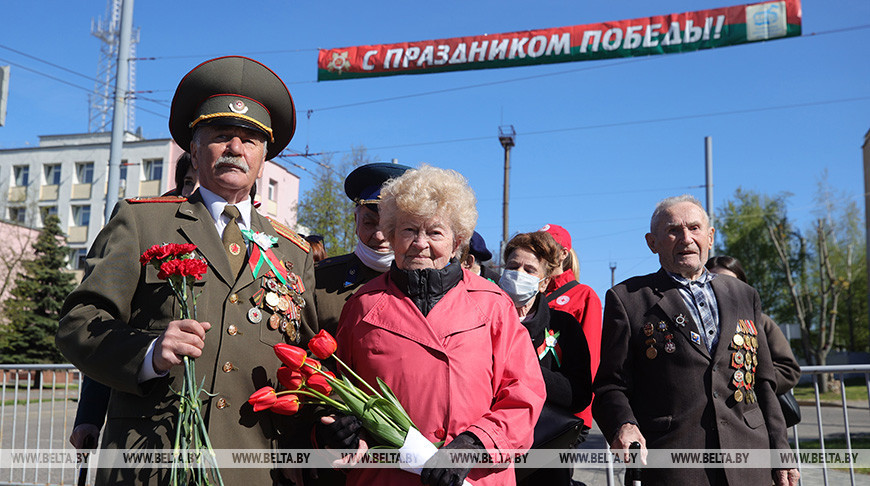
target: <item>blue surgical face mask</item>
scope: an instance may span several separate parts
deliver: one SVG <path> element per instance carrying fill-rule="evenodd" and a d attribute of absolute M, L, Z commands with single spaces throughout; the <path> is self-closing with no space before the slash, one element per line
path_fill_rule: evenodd
<path fill-rule="evenodd" d="M 517 307 L 522 307 L 532 300 L 539 293 L 539 284 L 541 279 L 529 274 L 515 270 L 505 269 L 503 272 L 498 285 L 509 295 Z"/>

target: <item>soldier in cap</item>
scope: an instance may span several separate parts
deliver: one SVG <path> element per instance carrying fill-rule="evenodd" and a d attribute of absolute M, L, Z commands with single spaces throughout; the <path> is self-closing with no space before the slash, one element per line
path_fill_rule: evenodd
<path fill-rule="evenodd" d="M 304 343 L 318 330 L 313 300 L 313 262 L 308 244 L 288 228 L 266 218 L 253 209 L 249 191 L 262 172 L 265 161 L 275 157 L 289 143 L 295 128 L 295 111 L 290 93 L 277 75 L 261 63 L 242 57 L 221 57 L 198 65 L 180 81 L 173 100 L 169 125 L 174 140 L 190 153 L 201 187 L 188 198 L 168 197 L 119 201 L 113 215 L 89 251 L 84 279 L 64 304 L 56 342 L 66 357 L 87 375 L 112 388 L 103 439 L 103 449 L 167 449 L 173 446 L 178 408 L 176 391 L 181 389 L 183 355 L 196 359 L 197 380 L 205 387 L 202 412 L 214 449 L 269 449 L 280 444 L 290 435 L 287 421 L 272 413 L 254 413 L 246 399 L 259 388 L 277 383 L 275 372 L 280 364 L 270 347 L 278 343 Z M 138 259 L 150 247 L 167 243 L 195 244 L 197 256 L 208 263 L 207 273 L 196 285 L 197 298 L 195 319 L 179 320 L 179 309 L 171 290 L 152 265 L 143 266 Z M 168 484 L 169 468 L 99 469 L 98 484 Z M 270 484 L 283 481 L 280 472 L 266 468 L 246 469 L 225 468 L 221 471 L 225 484 Z M 254 256 L 267 256 L 274 263 L 257 267 Z"/>
<path fill-rule="evenodd" d="M 481 235 L 476 231 L 474 231 L 469 244 L 463 250 L 460 257 L 461 265 L 473 273 L 498 284 L 500 275 L 486 266 L 484 262 L 489 261 L 492 257 L 491 252 L 487 249 L 485 241 Z"/>
<path fill-rule="evenodd" d="M 410 167 L 392 163 L 380 162 L 361 166 L 355 169 L 346 177 L 344 186 L 346 194 L 355 204 L 355 230 L 358 240 L 353 253 L 333 257 L 321 261 L 316 268 L 316 284 L 315 297 L 320 327 L 331 333 L 335 333 L 343 306 L 353 293 L 364 284 L 387 271 L 393 260 L 393 252 L 384 235 L 379 228 L 379 215 L 378 211 L 381 187 L 388 180 L 404 173 Z"/>

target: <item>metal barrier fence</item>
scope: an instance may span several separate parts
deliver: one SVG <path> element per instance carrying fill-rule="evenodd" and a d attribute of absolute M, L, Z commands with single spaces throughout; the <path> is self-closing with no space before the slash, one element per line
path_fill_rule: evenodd
<path fill-rule="evenodd" d="M 843 417 L 843 430 L 848 452 L 852 453 L 852 434 L 850 427 L 849 407 L 847 402 L 845 382 L 847 375 L 863 375 L 865 385 L 867 389 L 867 398 L 868 410 L 870 410 L 870 364 L 864 365 L 838 365 L 816 366 L 805 366 L 801 368 L 802 375 L 812 375 L 813 379 L 816 418 L 821 452 L 825 452 L 825 442 L 824 421 L 822 415 L 822 405 L 819 386 L 821 374 L 834 374 L 835 378 L 839 375 L 841 399 L 841 405 Z M 795 450 L 799 453 L 800 445 L 798 426 L 794 426 L 792 430 L 795 444 Z M 856 480 L 854 466 L 850 463 L 849 467 L 850 485 L 855 486 Z M 825 486 L 831 485 L 828 467 L 823 467 L 822 472 Z"/>
<path fill-rule="evenodd" d="M 0 365 L 2 384 L 0 388 L 0 449 L 19 449 L 44 450 L 69 448 L 68 438 L 73 426 L 80 390 L 81 373 L 71 365 Z M 794 441 L 796 453 L 800 451 L 801 436 L 819 440 L 819 449 L 826 449 L 825 433 L 839 432 L 839 420 L 833 420 L 830 413 L 822 412 L 831 405 L 822 402 L 819 387 L 819 375 L 832 374 L 840 383 L 841 396 L 839 405 L 842 411 L 842 431 L 845 438 L 845 449 L 852 453 L 853 424 L 855 416 L 850 420 L 849 405 L 846 399 L 845 377 L 863 376 L 867 391 L 867 410 L 861 405 L 859 413 L 867 414 L 870 409 L 870 364 L 858 365 L 807 366 L 802 368 L 802 374 L 812 376 L 815 396 L 814 417 L 808 416 L 805 407 L 802 423 L 792 428 L 789 434 Z M 0 469 L 0 485 L 57 485 L 76 484 L 79 471 L 69 468 Z M 826 467 L 821 469 L 821 477 L 814 476 L 819 470 L 801 470 L 802 477 L 801 484 L 846 485 L 846 480 L 843 472 L 833 473 Z M 870 436 L 870 416 L 858 416 L 858 428 Z M 611 469 L 607 475 L 607 486 L 622 484 Z M 848 482 L 853 486 L 857 484 L 854 468 L 850 467 Z M 87 478 L 87 484 L 92 484 L 92 473 Z M 817 435 L 812 433 L 813 429 L 817 429 Z"/>
<path fill-rule="evenodd" d="M 34 451 L 69 448 L 68 440 L 73 425 L 79 396 L 81 373 L 71 365 L 58 364 L 38 365 L 0 365 L 2 384 L 0 388 L 0 449 L 30 449 Z M 47 468 L 40 468 L 0 470 L 0 485 L 53 485 L 76 484 L 76 470 L 68 468 Z"/>

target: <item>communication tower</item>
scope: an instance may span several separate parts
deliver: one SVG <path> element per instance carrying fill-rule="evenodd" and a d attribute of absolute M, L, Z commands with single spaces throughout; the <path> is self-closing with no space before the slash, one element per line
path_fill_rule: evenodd
<path fill-rule="evenodd" d="M 117 71 L 118 53 L 120 42 L 121 11 L 123 0 L 107 0 L 106 18 L 92 19 L 91 34 L 102 42 L 100 48 L 100 59 L 94 91 L 89 95 L 89 114 L 88 131 L 92 133 L 111 131 L 114 96 L 115 79 Z M 127 116 L 125 122 L 125 131 L 133 132 L 135 125 L 135 97 L 131 96 L 135 89 L 136 46 L 139 41 L 139 28 L 134 28 L 131 35 L 128 78 L 127 107 Z"/>

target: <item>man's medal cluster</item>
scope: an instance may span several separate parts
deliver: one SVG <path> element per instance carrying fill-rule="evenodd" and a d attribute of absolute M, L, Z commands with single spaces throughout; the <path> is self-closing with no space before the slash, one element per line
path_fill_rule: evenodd
<path fill-rule="evenodd" d="M 676 351 L 676 346 L 673 340 L 675 336 L 670 331 L 665 321 L 661 321 L 655 326 L 649 322 L 644 325 L 643 330 L 644 334 L 649 338 L 645 342 L 645 346 L 649 346 L 646 350 L 645 354 L 648 359 L 655 359 L 658 355 L 658 351 L 654 345 L 658 342 L 653 335 L 656 329 L 662 334 L 663 344 L 664 351 L 669 354 Z"/>
<path fill-rule="evenodd" d="M 740 402 L 745 399 L 747 403 L 755 403 L 757 399 L 754 390 L 756 366 L 758 362 L 757 354 L 758 342 L 756 325 L 750 320 L 739 319 L 736 332 L 731 341 L 730 348 L 735 350 L 732 354 L 731 368 L 735 369 L 731 385 L 737 388 L 733 395 L 736 402 Z"/>
<path fill-rule="evenodd" d="M 299 277 L 292 272 L 293 262 L 279 260 L 271 249 L 277 242 L 278 238 L 264 233 L 245 230 L 241 232 L 245 238 L 252 243 L 249 265 L 255 278 L 263 268 L 270 268 L 261 279 L 261 287 L 251 298 L 253 306 L 248 312 L 248 318 L 251 323 L 258 324 L 265 318 L 260 310 L 267 308 L 272 312 L 266 322 L 270 329 L 285 333 L 291 342 L 298 343 L 300 338 L 301 312 L 305 305 L 302 294 L 305 290 L 304 285 Z"/>
<path fill-rule="evenodd" d="M 261 309 L 268 308 L 272 314 L 267 320 L 267 324 L 271 330 L 279 330 L 283 333 L 294 343 L 298 343 L 300 338 L 300 319 L 301 311 L 305 306 L 305 302 L 302 297 L 305 288 L 300 278 L 291 271 L 292 267 L 292 262 L 280 262 L 286 270 L 286 283 L 282 281 L 271 270 L 262 277 L 261 282 L 262 288 L 256 292 L 252 298 L 254 306 L 249 310 L 248 317 L 253 324 L 257 324 L 263 320 Z"/>

